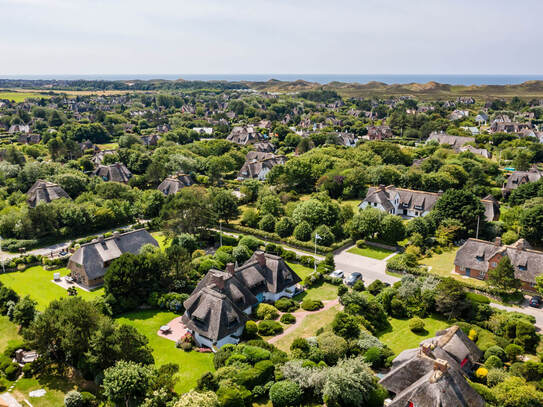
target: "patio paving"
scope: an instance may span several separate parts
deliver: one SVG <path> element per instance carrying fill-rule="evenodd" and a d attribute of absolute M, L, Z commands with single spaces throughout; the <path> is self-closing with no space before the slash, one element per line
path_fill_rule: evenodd
<path fill-rule="evenodd" d="M 187 333 L 187 329 L 181 321 L 182 317 L 180 316 L 174 319 L 167 324 L 170 328 L 170 332 L 164 333 L 159 330 L 157 331 L 157 335 L 175 342 L 182 337 Z"/>

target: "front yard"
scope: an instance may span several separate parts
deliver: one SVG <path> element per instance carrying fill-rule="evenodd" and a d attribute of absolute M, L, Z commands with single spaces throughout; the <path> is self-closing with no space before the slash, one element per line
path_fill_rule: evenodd
<path fill-rule="evenodd" d="M 430 273 L 436 274 L 442 277 L 452 277 L 461 281 L 465 281 L 467 280 L 471 283 L 484 287 L 487 286 L 487 282 L 473 278 L 465 277 L 454 272 L 454 261 L 458 248 L 455 247 L 440 254 L 434 254 L 430 257 L 424 258 L 419 262 L 423 265 L 431 266 Z"/>
<path fill-rule="evenodd" d="M 67 291 L 56 284 L 52 282 L 54 273 L 58 272 L 63 276 L 69 274 L 69 270 L 65 268 L 50 271 L 46 270 L 41 266 L 35 266 L 22 271 L 0 274 L 0 282 L 17 292 L 22 297 L 28 295 L 37 302 L 37 309 L 43 311 L 52 300 L 67 297 Z M 87 300 L 91 300 L 103 294 L 103 288 L 90 292 L 77 288 L 78 295 Z"/>
<path fill-rule="evenodd" d="M 348 250 L 347 252 L 359 255 L 361 256 L 373 258 L 378 260 L 382 260 L 394 253 L 393 251 L 376 247 L 369 246 L 364 244 L 361 248 L 355 246 Z"/>
<path fill-rule="evenodd" d="M 212 353 L 199 353 L 194 351 L 186 352 L 175 347 L 175 342 L 158 336 L 157 332 L 161 325 L 165 325 L 178 316 L 171 312 L 151 310 L 144 310 L 136 312 L 125 314 L 117 319 L 118 322 L 134 326 L 138 331 L 146 336 L 149 341 L 149 345 L 153 350 L 153 355 L 155 359 L 155 363 L 157 367 L 168 363 L 177 363 L 180 369 L 178 375 L 179 379 L 176 385 L 175 390 L 180 394 L 188 391 L 195 386 L 198 378 L 208 371 L 214 370 Z"/>
<path fill-rule="evenodd" d="M 437 331 L 444 329 L 450 326 L 451 324 L 440 318 L 432 316 L 434 317 L 423 318 L 425 325 L 425 331 L 421 333 L 414 333 L 409 328 L 409 319 L 405 319 L 389 318 L 390 328 L 384 331 L 377 333 L 377 337 L 393 351 L 396 355 L 405 350 L 418 347 L 422 340 L 433 337 Z"/>
<path fill-rule="evenodd" d="M 337 298 L 337 286 L 326 282 L 323 282 L 307 289 L 302 293 L 298 295 L 294 298 L 300 301 L 304 298 L 308 298 L 325 301 L 330 300 Z M 314 272 L 314 270 L 297 263 L 287 263 L 298 275 L 303 281 L 307 276 Z"/>

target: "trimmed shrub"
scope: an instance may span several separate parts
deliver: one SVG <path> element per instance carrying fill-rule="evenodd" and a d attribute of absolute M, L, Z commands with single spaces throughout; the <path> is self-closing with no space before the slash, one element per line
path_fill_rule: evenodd
<path fill-rule="evenodd" d="M 247 321 L 245 327 L 245 332 L 246 336 L 250 337 L 254 337 L 257 335 L 258 331 L 258 327 L 255 321 Z"/>
<path fill-rule="evenodd" d="M 245 236 L 240 239 L 238 245 L 243 245 L 247 247 L 252 251 L 254 251 L 258 249 L 263 243 L 262 241 L 253 236 Z"/>
<path fill-rule="evenodd" d="M 338 297 L 340 297 L 344 295 L 348 290 L 348 287 L 343 284 L 342 284 L 338 286 Z"/>
<path fill-rule="evenodd" d="M 315 311 L 320 309 L 324 307 L 324 306 L 323 302 L 319 300 L 315 300 L 306 298 L 307 299 L 304 299 L 301 305 L 302 309 L 306 310 L 307 311 Z"/>
<path fill-rule="evenodd" d="M 265 360 L 270 359 L 271 353 L 270 351 L 257 346 L 245 345 L 242 349 L 242 354 L 246 356 L 248 361 L 252 364 Z"/>
<path fill-rule="evenodd" d="M 510 375 L 502 369 L 489 369 L 488 373 L 486 378 L 488 386 L 493 387 L 502 382 Z"/>
<path fill-rule="evenodd" d="M 286 312 L 291 312 L 295 311 L 299 308 L 299 304 L 294 300 L 289 298 L 284 297 L 276 301 L 274 305 L 279 311 Z"/>
<path fill-rule="evenodd" d="M 32 363 L 27 363 L 22 367 L 22 371 L 25 378 L 29 378 L 33 376 L 33 368 Z"/>
<path fill-rule="evenodd" d="M 238 245 L 233 249 L 232 254 L 232 255 L 236 261 L 240 264 L 244 263 L 247 260 L 251 257 L 252 253 L 248 247 L 244 245 Z"/>
<path fill-rule="evenodd" d="M 489 359 L 490 356 L 497 356 L 501 361 L 505 360 L 506 356 L 505 351 L 500 347 L 496 345 L 490 347 L 485 351 L 484 356 L 485 361 Z"/>
<path fill-rule="evenodd" d="M 258 325 L 258 332 L 260 335 L 267 336 L 273 336 L 278 334 L 282 332 L 283 331 L 283 327 L 281 326 L 279 322 L 271 320 L 262 320 Z"/>
<path fill-rule="evenodd" d="M 486 386 L 482 384 L 473 382 L 469 382 L 469 384 L 477 393 L 481 395 L 484 400 L 491 405 L 496 405 L 496 399 L 491 389 L 490 389 Z"/>
<path fill-rule="evenodd" d="M 412 332 L 423 332 L 425 328 L 425 324 L 423 320 L 417 317 L 416 317 L 409 320 L 409 327 Z"/>
<path fill-rule="evenodd" d="M 290 350 L 292 351 L 296 350 L 300 350 L 303 352 L 309 352 L 310 348 L 310 346 L 308 342 L 305 338 L 298 337 L 291 343 Z"/>
<path fill-rule="evenodd" d="M 483 295 L 471 292 L 466 292 L 466 298 L 472 301 L 473 302 L 484 304 L 490 304 L 490 299 L 487 297 Z"/>
<path fill-rule="evenodd" d="M 280 319 L 280 322 L 286 324 L 294 324 L 296 321 L 296 317 L 293 315 L 289 313 L 285 313 L 287 314 L 283 314 Z"/>
<path fill-rule="evenodd" d="M 294 229 L 294 225 L 291 219 L 287 217 L 282 217 L 275 225 L 275 232 L 282 238 L 284 238 L 292 235 Z"/>
<path fill-rule="evenodd" d="M 243 407 L 247 404 L 253 394 L 243 386 L 242 386 L 229 383 L 219 387 L 217 391 L 217 395 L 220 407 Z"/>
<path fill-rule="evenodd" d="M 492 355 L 485 361 L 484 365 L 489 369 L 495 368 L 498 369 L 503 367 L 503 363 L 501 359 L 498 356 Z"/>
<path fill-rule="evenodd" d="M 64 400 L 64 405 L 67 407 L 79 407 L 83 406 L 83 400 L 82 395 L 78 391 L 72 390 L 65 395 Z"/>
<path fill-rule="evenodd" d="M 18 377 L 20 369 L 19 365 L 15 363 L 13 363 L 7 367 L 4 371 L 5 375 L 8 380 L 13 381 Z"/>
<path fill-rule="evenodd" d="M 364 361 L 366 361 L 373 368 L 377 368 L 381 366 L 383 361 L 383 354 L 381 348 L 376 347 L 372 347 L 368 349 L 364 355 Z"/>
<path fill-rule="evenodd" d="M 307 221 L 301 221 L 295 228 L 293 234 L 296 239 L 305 242 L 309 241 L 311 237 L 311 233 L 312 231 L 311 227 Z"/>
<path fill-rule="evenodd" d="M 300 404 L 302 396 L 302 392 L 298 384 L 294 382 L 287 380 L 275 383 L 270 389 L 270 399 L 274 407 L 282 407 L 297 406 Z"/>
<path fill-rule="evenodd" d="M 519 345 L 515 344 L 510 344 L 506 346 L 505 351 L 506 356 L 509 361 L 514 362 L 516 361 L 518 357 L 524 353 L 524 349 Z"/>
<path fill-rule="evenodd" d="M 274 232 L 276 220 L 274 216 L 270 214 L 267 214 L 262 218 L 258 224 L 259 228 L 267 232 Z"/>
<path fill-rule="evenodd" d="M 352 288 L 355 292 L 356 291 L 360 292 L 365 291 L 365 286 L 363 281 L 361 280 L 357 280 L 359 281 L 356 281 Z"/>
<path fill-rule="evenodd" d="M 255 314 L 257 319 L 262 320 L 274 320 L 278 318 L 279 314 L 277 308 L 276 308 L 272 305 L 264 303 L 260 303 L 257 308 Z"/>

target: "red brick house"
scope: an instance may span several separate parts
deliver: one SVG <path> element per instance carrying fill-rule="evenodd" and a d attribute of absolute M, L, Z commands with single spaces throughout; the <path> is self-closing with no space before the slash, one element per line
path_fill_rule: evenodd
<path fill-rule="evenodd" d="M 488 279 L 488 271 L 495 268 L 503 257 L 507 255 L 515 269 L 515 277 L 522 282 L 522 289 L 534 291 L 535 279 L 537 276 L 543 273 L 543 252 L 532 250 L 528 243 L 524 239 L 520 239 L 515 243 L 511 245 L 502 245 L 500 237 L 492 242 L 470 238 L 461 246 L 456 255 L 454 263 L 456 273 L 483 280 Z"/>

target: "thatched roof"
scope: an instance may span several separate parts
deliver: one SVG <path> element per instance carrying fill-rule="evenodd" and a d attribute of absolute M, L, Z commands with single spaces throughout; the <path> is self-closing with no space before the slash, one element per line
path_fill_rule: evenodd
<path fill-rule="evenodd" d="M 110 165 L 99 165 L 93 173 L 93 175 L 101 177 L 105 181 L 111 181 L 123 183 L 127 183 L 132 176 L 132 174 L 123 163 L 115 163 Z"/>
<path fill-rule="evenodd" d="M 166 178 L 158 187 L 157 189 L 166 195 L 171 195 L 176 193 L 182 189 L 182 188 L 187 187 L 193 184 L 193 182 L 190 176 L 186 174 L 179 174 L 179 175 Z"/>
<path fill-rule="evenodd" d="M 56 199 L 65 198 L 70 199 L 69 195 L 56 183 L 46 181 L 39 179 L 34 184 L 27 193 L 27 201 L 30 207 L 34 207 L 41 203 L 49 203 Z"/>

